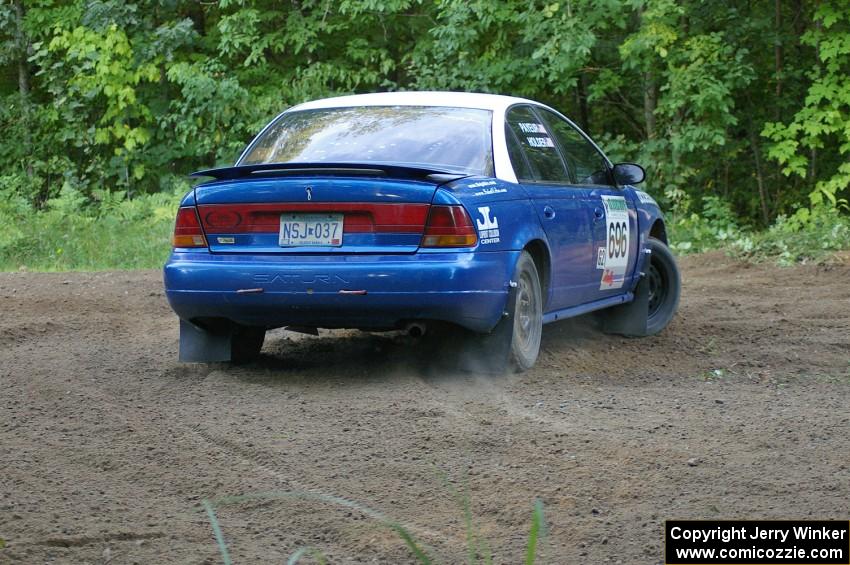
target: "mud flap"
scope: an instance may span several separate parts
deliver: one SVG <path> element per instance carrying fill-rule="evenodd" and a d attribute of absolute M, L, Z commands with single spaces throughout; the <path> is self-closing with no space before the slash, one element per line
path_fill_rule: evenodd
<path fill-rule="evenodd" d="M 511 357 L 514 317 L 516 306 L 517 283 L 510 283 L 508 295 L 502 316 L 494 328 L 487 334 L 461 330 L 458 334 L 446 341 L 454 348 L 458 348 L 453 355 L 457 363 L 457 368 L 465 372 L 495 376 L 500 376 L 512 372 Z"/>
<path fill-rule="evenodd" d="M 634 298 L 632 302 L 606 309 L 600 312 L 602 323 L 602 332 L 610 334 L 617 334 L 632 337 L 642 337 L 648 335 L 649 284 L 647 277 L 642 276 L 634 292 Z"/>
<path fill-rule="evenodd" d="M 214 333 L 207 331 L 187 321 L 180 319 L 179 361 L 193 363 L 224 362 L 231 360 L 232 332 Z"/>

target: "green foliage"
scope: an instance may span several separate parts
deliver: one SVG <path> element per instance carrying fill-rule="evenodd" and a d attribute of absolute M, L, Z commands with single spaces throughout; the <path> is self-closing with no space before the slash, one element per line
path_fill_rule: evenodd
<path fill-rule="evenodd" d="M 681 253 L 690 253 L 706 251 L 743 241 L 746 236 L 746 232 L 739 224 L 729 203 L 716 196 L 707 196 L 703 201 L 703 209 L 701 213 L 691 212 L 679 217 L 673 216 L 668 224 L 669 239 L 674 250 Z"/>
<path fill-rule="evenodd" d="M 26 205 L 50 218 L 62 205 L 85 212 L 67 224 L 83 226 L 108 199 L 103 190 L 124 194 L 127 202 L 144 202 L 143 195 L 173 192 L 191 170 L 232 163 L 246 143 L 280 110 L 309 99 L 347 93 L 413 89 L 447 89 L 513 94 L 541 100 L 559 109 L 596 137 L 613 157 L 644 163 L 648 172 L 647 187 L 674 215 L 675 231 L 688 236 L 678 244 L 693 250 L 728 240 L 732 223 L 754 229 L 809 211 L 825 206 L 846 211 L 850 181 L 850 17 L 845 0 L 787 3 L 684 0 L 506 0 L 499 2 L 456 0 L 307 0 L 283 3 L 270 0 L 223 0 L 216 2 L 141 0 L 11 0 L 0 4 L 0 176 L 5 210 Z M 6 242 L 27 228 L 16 227 L 0 237 Z"/>
<path fill-rule="evenodd" d="M 0 177 L 0 223 L 5 227 L 0 234 L 0 270 L 16 270 L 22 267 L 30 269 L 50 271 L 149 268 L 159 268 L 168 255 L 176 208 L 181 195 L 172 192 L 141 196 L 128 201 L 124 192 L 99 191 L 96 195 L 100 200 L 93 204 L 73 185 L 66 183 L 56 197 L 48 200 L 45 211 L 35 212 L 22 196 L 3 190 L 3 182 L 14 182 L 8 177 Z"/>
<path fill-rule="evenodd" d="M 809 197 L 811 204 L 817 206 L 827 201 L 834 206 L 841 204 L 847 207 L 847 198 L 838 196 L 850 186 L 850 84 L 850 12 L 844 0 L 833 0 L 816 4 L 814 16 L 816 25 L 802 36 L 802 43 L 816 48 L 817 56 L 814 67 L 808 74 L 811 81 L 802 107 L 794 116 L 790 123 L 772 122 L 765 124 L 763 134 L 774 142 L 767 153 L 783 165 L 782 171 L 786 176 L 795 175 L 805 178 L 814 177 L 813 171 L 816 155 L 821 154 L 821 168 L 827 168 L 829 175 L 819 177 Z"/>
<path fill-rule="evenodd" d="M 781 215 L 767 230 L 757 231 L 741 225 L 726 202 L 716 197 L 706 197 L 702 214 L 692 213 L 673 220 L 669 226 L 673 249 L 683 254 L 720 249 L 737 258 L 756 262 L 770 260 L 786 266 L 798 263 L 826 261 L 836 252 L 847 248 L 850 241 L 850 218 L 840 213 L 836 208 L 822 204 L 811 208 L 802 207 L 790 216 Z"/>
<path fill-rule="evenodd" d="M 782 265 L 791 265 L 796 263 L 815 262 L 826 260 L 837 251 L 847 249 L 850 238 L 850 218 L 841 214 L 834 208 L 822 204 L 812 209 L 802 208 L 797 213 L 790 216 L 780 216 L 769 229 L 752 235 L 750 241 L 742 241 L 732 251 L 739 257 L 752 260 L 771 259 Z"/>
<path fill-rule="evenodd" d="M 623 69 L 645 85 L 644 114 L 651 109 L 655 124 L 650 128 L 645 114 L 646 141 L 633 139 L 628 147 L 627 157 L 647 164 L 650 181 L 669 203 L 688 208 L 691 202 L 706 194 L 710 195 L 719 173 L 716 158 L 736 152 L 736 131 L 741 95 L 755 78 L 748 48 L 730 37 L 734 28 L 718 30 L 707 21 L 687 19 L 700 12 L 695 6 L 691 12 L 680 2 L 666 0 L 646 3 L 638 28 L 624 39 L 619 48 Z M 723 20 L 729 18 L 733 8 L 718 4 L 713 17 Z M 690 33 L 683 33 L 682 20 L 690 23 Z M 630 82 L 611 85 L 618 91 Z M 709 164 L 707 158 L 716 160 L 714 164 Z"/>

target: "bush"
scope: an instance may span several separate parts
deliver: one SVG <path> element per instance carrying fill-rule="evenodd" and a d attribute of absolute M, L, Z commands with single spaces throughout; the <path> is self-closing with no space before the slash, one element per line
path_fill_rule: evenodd
<path fill-rule="evenodd" d="M 755 231 L 739 223 L 729 204 L 717 197 L 706 197 L 703 202 L 703 214 L 691 213 L 679 218 L 674 214 L 669 226 L 671 247 L 680 254 L 696 253 L 716 249 L 725 249 L 731 256 L 754 261 L 771 260 L 783 265 L 823 260 L 837 251 L 850 248 L 850 217 L 833 207 L 826 205 L 799 209 L 791 216 L 780 215 L 767 230 Z"/>
<path fill-rule="evenodd" d="M 48 200 L 45 210 L 37 210 L 23 198 L 7 192 L 0 192 L 0 222 L 5 228 L 0 234 L 0 270 L 17 270 L 22 268 L 48 271 L 159 268 L 165 261 L 169 252 L 174 219 L 182 192 L 160 193 L 128 199 L 123 192 L 98 191 L 99 202 L 90 202 L 71 185 L 65 184 L 58 197 Z"/>
<path fill-rule="evenodd" d="M 776 221 L 768 230 L 753 234 L 744 241 L 736 243 L 733 248 L 733 253 L 740 257 L 751 258 L 758 260 L 766 258 L 774 260 L 783 265 L 824 260 L 835 252 L 850 247 L 850 219 L 834 208 L 821 206 L 812 209 L 802 208 L 791 217 L 779 216 Z"/>
<path fill-rule="evenodd" d="M 718 248 L 743 239 L 747 233 L 740 225 L 729 203 L 716 196 L 710 196 L 703 199 L 703 208 L 702 215 L 694 212 L 678 218 L 674 212 L 668 226 L 670 234 L 671 248 L 675 251 L 681 253 L 695 253 Z"/>

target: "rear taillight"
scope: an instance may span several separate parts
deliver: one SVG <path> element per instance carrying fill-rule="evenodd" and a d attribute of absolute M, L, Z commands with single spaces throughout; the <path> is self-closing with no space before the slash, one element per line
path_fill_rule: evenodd
<path fill-rule="evenodd" d="M 173 238 L 173 246 L 182 248 L 197 247 L 206 247 L 207 243 L 201 228 L 195 208 L 196 207 L 182 207 L 178 209 Z"/>
<path fill-rule="evenodd" d="M 250 233 L 277 233 L 280 228 L 280 219 L 282 214 L 305 213 L 340 213 L 344 215 L 344 233 L 421 233 L 428 214 L 429 205 L 420 203 L 307 202 L 291 203 L 292 202 L 278 203 L 224 204 L 202 204 L 198 206 L 199 217 L 204 231 L 207 235 Z"/>
<path fill-rule="evenodd" d="M 441 205 L 436 205 L 431 207 L 421 244 L 422 247 L 471 247 L 477 243 L 477 232 L 468 214 L 463 206 L 455 205 L 451 206 Z"/>

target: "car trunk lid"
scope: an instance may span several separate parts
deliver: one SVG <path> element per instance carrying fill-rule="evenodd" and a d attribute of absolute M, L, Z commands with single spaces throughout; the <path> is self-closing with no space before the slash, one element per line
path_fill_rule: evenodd
<path fill-rule="evenodd" d="M 228 168 L 200 173 L 218 178 L 215 182 L 198 186 L 195 195 L 199 218 L 213 253 L 413 253 L 419 247 L 435 191 L 441 183 L 461 176 L 431 170 L 400 167 L 317 166 L 297 167 L 286 164 Z M 321 237 L 308 240 L 290 237 L 306 230 L 317 231 Z"/>

